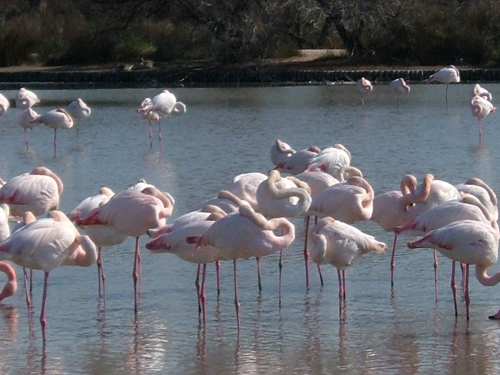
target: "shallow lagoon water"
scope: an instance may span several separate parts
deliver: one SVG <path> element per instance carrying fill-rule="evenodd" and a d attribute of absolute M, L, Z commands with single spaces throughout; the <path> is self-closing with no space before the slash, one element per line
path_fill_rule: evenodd
<path fill-rule="evenodd" d="M 455 317 L 449 284 L 451 262 L 440 256 L 437 302 L 434 293 L 432 250 L 407 250 L 405 237 L 398 242 L 395 287 L 390 286 L 389 254 L 368 254 L 347 272 L 347 297 L 344 320 L 339 319 L 337 271 L 332 267 L 322 267 L 325 283 L 322 288 L 312 266 L 310 289 L 306 289 L 302 255 L 304 220 L 292 219 L 297 229 L 297 239 L 284 253 L 282 298 L 278 294 L 278 255 L 262 259 L 263 292 L 258 291 L 255 260 L 240 261 L 238 265 L 241 307 L 241 328 L 238 333 L 233 303 L 232 264 L 222 263 L 222 292 L 216 295 L 214 266 L 209 264 L 207 277 L 208 319 L 206 327 L 199 322 L 194 284 L 196 266 L 168 254 L 150 254 L 143 246 L 143 273 L 138 316 L 134 317 L 132 271 L 134 239 L 103 251 L 106 280 L 106 301 L 98 299 L 96 267 L 84 268 L 61 267 L 51 272 L 47 311 L 47 341 L 43 343 L 39 319 L 43 274 L 35 272 L 33 318 L 28 317 L 22 286 L 16 295 L 0 303 L 0 374 L 325 374 L 330 373 L 397 374 L 497 374 L 500 369 L 499 349 L 500 325 L 486 317 L 500 309 L 500 288 L 480 286 L 471 273 L 471 316 L 467 322 L 464 302 L 459 303 L 459 317 Z M 56 172 L 65 183 L 60 210 L 67 212 L 105 185 L 119 192 L 143 178 L 175 197 L 174 219 L 225 187 L 238 173 L 266 172 L 272 167 L 269 153 L 274 140 L 281 139 L 297 149 L 343 143 L 352 153 L 352 165 L 361 169 L 377 194 L 398 188 L 401 177 L 410 172 L 420 180 L 427 172 L 456 185 L 476 175 L 500 193 L 500 134 L 498 114 L 491 114 L 484 120 L 483 145 L 479 146 L 477 120 L 471 116 L 468 103 L 473 84 L 450 85 L 449 106 L 445 106 L 445 85 L 413 85 L 411 93 L 396 104 L 396 96 L 384 85 L 377 85 L 362 107 L 353 85 L 292 87 L 171 89 L 188 108 L 185 116 L 168 118 L 162 123 L 163 149 L 158 143 L 156 126 L 153 148 L 149 148 L 147 123 L 134 112 L 144 97 L 157 95 L 160 89 L 81 90 L 35 90 L 43 102 L 35 108 L 40 114 L 80 97 L 92 107 L 92 117 L 81 121 L 78 145 L 75 130 L 59 131 L 57 155 L 53 155 L 52 130 L 40 127 L 30 131 L 31 149 L 25 152 L 22 129 L 15 124 L 20 111 L 12 107 L 0 120 L 0 175 L 4 180 L 44 165 Z M 393 237 L 372 222 L 356 223 L 357 227 L 391 246 Z M 496 99 L 500 93 L 500 84 L 485 85 Z M 2 91 L 5 96 L 12 99 L 16 91 Z M 16 266 L 19 282 L 22 270 Z"/>

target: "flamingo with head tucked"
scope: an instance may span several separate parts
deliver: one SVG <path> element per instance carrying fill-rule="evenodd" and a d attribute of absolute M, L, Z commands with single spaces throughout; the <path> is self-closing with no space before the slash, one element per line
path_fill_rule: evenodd
<path fill-rule="evenodd" d="M 151 104 L 151 98 L 146 98 L 141 102 L 141 106 L 137 109 L 137 113 L 139 113 L 141 119 L 148 121 L 149 132 L 150 146 L 150 150 L 152 147 L 153 142 L 152 140 L 153 136 L 151 122 L 155 122 L 159 124 L 160 118 L 159 114 L 153 110 L 146 112 L 145 109 L 147 107 Z"/>
<path fill-rule="evenodd" d="M 87 267 L 95 262 L 97 255 L 95 245 L 86 235 L 80 235 L 69 219 L 61 211 L 52 211 L 48 217 L 32 221 L 17 230 L 5 241 L 0 244 L 0 260 L 9 260 L 23 267 L 31 269 L 43 270 L 45 274 L 40 321 L 44 333 L 46 324 L 46 304 L 49 274 L 53 269 L 64 264 Z"/>
<path fill-rule="evenodd" d="M 63 183 L 59 176 L 51 170 L 45 167 L 41 166 L 36 168 L 31 172 L 14 177 L 7 181 L 0 189 L 0 202 L 9 205 L 10 211 L 10 215 L 16 217 L 22 217 L 26 211 L 32 212 L 35 216 L 39 216 L 49 210 L 54 210 L 59 208 L 60 195 L 63 193 Z"/>
<path fill-rule="evenodd" d="M 373 91 L 373 86 L 371 82 L 367 79 L 363 77 L 356 82 L 355 87 L 358 93 L 360 94 L 361 98 L 361 104 L 363 108 L 365 106 L 364 99 L 365 96 L 371 94 Z"/>
<path fill-rule="evenodd" d="M 5 96 L 0 93 L 0 118 L 6 113 L 10 106 L 10 102 L 9 101 Z"/>
<path fill-rule="evenodd" d="M 72 102 L 68 105 L 67 110 L 72 118 L 77 120 L 76 130 L 77 138 L 77 143 L 79 139 L 79 123 L 81 119 L 88 118 L 91 114 L 91 109 L 81 98 L 77 98 L 76 100 Z"/>
<path fill-rule="evenodd" d="M 49 111 L 39 116 L 35 119 L 30 121 L 31 123 L 38 124 L 42 124 L 50 128 L 54 129 L 54 138 L 53 142 L 54 146 L 54 156 L 56 156 L 57 146 L 57 129 L 69 129 L 73 127 L 74 123 L 72 118 L 70 114 L 63 108 L 58 108 Z"/>
<path fill-rule="evenodd" d="M 428 77 L 430 78 L 425 79 L 425 83 L 438 82 L 446 84 L 446 96 L 445 94 L 446 105 L 448 102 L 448 89 L 450 83 L 460 83 L 460 73 L 458 69 L 453 65 L 448 66 L 443 68 L 433 74 Z"/>
<path fill-rule="evenodd" d="M 478 119 L 479 141 L 480 146 L 482 143 L 482 120 L 490 113 L 496 113 L 497 109 L 491 102 L 481 96 L 477 95 L 471 99 L 470 106 L 472 115 Z"/>
<path fill-rule="evenodd" d="M 310 250 L 311 259 L 318 265 L 325 264 L 330 264 L 337 268 L 339 284 L 339 302 L 345 301 L 345 273 L 346 269 L 354 265 L 359 259 L 363 255 L 370 252 L 383 253 L 388 248 L 385 243 L 377 241 L 373 236 L 369 235 L 354 227 L 339 220 L 336 220 L 331 217 L 323 217 L 313 228 L 310 240 L 311 243 Z"/>
<path fill-rule="evenodd" d="M 403 94 L 407 94 L 410 92 L 411 88 L 403 78 L 398 78 L 396 79 L 391 81 L 388 85 L 390 89 L 397 93 L 398 97 L 397 100 L 397 104 L 399 105 L 402 93 Z"/>
<path fill-rule="evenodd" d="M 290 145 L 278 139 L 277 139 L 271 148 L 271 160 L 274 166 L 282 162 L 284 162 L 292 155 L 296 152 Z"/>
<path fill-rule="evenodd" d="M 134 292 L 134 310 L 137 314 L 137 305 L 138 301 L 137 290 L 137 282 L 140 277 L 139 273 L 140 265 L 140 253 L 139 240 L 141 236 L 147 233 L 149 229 L 160 227 L 165 225 L 166 219 L 172 215 L 174 204 L 173 199 L 160 191 L 154 187 L 147 187 L 141 191 L 134 189 L 130 189 L 122 191 L 114 195 L 104 204 L 90 211 L 87 216 L 80 218 L 81 226 L 85 228 L 89 226 L 102 225 L 108 225 L 113 231 L 136 238 L 133 272 Z"/>
<path fill-rule="evenodd" d="M 40 115 L 30 107 L 22 111 L 18 118 L 17 124 L 24 129 L 24 137 L 26 148 L 26 152 L 29 148 L 29 144 L 28 129 L 32 130 L 34 128 L 39 126 L 41 124 L 34 122 Z"/>
<path fill-rule="evenodd" d="M 35 93 L 23 87 L 18 92 L 15 97 L 15 102 L 16 108 L 23 110 L 28 109 L 26 108 L 31 108 L 32 106 L 40 103 L 39 99 Z"/>

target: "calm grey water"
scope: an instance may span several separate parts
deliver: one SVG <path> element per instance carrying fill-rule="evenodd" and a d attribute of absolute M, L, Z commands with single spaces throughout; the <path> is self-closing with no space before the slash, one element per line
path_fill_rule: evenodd
<path fill-rule="evenodd" d="M 285 252 L 282 297 L 279 306 L 277 255 L 263 259 L 263 292 L 258 292 L 255 261 L 239 261 L 241 329 L 237 331 L 233 301 L 232 264 L 222 263 L 222 292 L 216 297 L 214 267 L 210 265 L 207 283 L 208 321 L 205 329 L 199 322 L 194 284 L 196 267 L 168 254 L 152 254 L 143 248 L 143 275 L 138 318 L 134 319 L 132 278 L 133 240 L 103 251 L 106 276 L 106 303 L 98 300 L 96 267 L 86 268 L 62 267 L 51 272 L 47 311 L 47 342 L 43 342 L 38 321 L 43 275 L 35 272 L 33 320 L 28 318 L 23 289 L 0 304 L 0 374 L 324 374 L 335 373 L 364 374 L 499 374 L 500 324 L 486 318 L 500 308 L 500 287 L 482 287 L 471 274 L 471 317 L 467 322 L 464 303 L 460 300 L 459 317 L 455 318 L 449 284 L 451 262 L 440 257 L 438 301 L 434 294 L 432 251 L 424 249 L 410 251 L 401 239 L 397 253 L 395 286 L 391 291 L 389 262 L 390 254 L 368 254 L 347 272 L 346 320 L 339 320 L 336 269 L 323 266 L 325 284 L 322 288 L 314 271 L 310 289 L 306 291 L 302 253 L 304 236 L 303 219 L 295 219 L 297 239 Z M 352 152 L 352 165 L 360 168 L 377 193 L 398 189 L 401 177 L 409 172 L 421 179 L 427 172 L 455 184 L 477 175 L 500 193 L 500 133 L 498 113 L 485 118 L 483 147 L 479 147 L 477 121 L 471 115 L 468 103 L 472 84 L 451 85 L 450 104 L 445 109 L 445 85 L 413 85 L 411 93 L 397 107 L 396 98 L 385 85 L 378 85 L 362 109 L 353 86 L 183 89 L 172 90 L 189 108 L 185 116 L 168 118 L 163 124 L 164 146 L 161 152 L 157 138 L 150 151 L 147 124 L 134 113 L 143 98 L 157 94 L 160 89 L 65 91 L 36 91 L 43 102 L 36 110 L 41 113 L 81 97 L 93 108 L 91 117 L 81 122 L 78 148 L 75 129 L 58 132 L 58 156 L 53 157 L 52 130 L 40 127 L 30 132 L 31 150 L 25 153 L 22 129 L 15 124 L 20 111 L 12 107 L 0 121 L 0 176 L 5 180 L 44 164 L 61 176 L 65 186 L 60 209 L 66 212 L 105 185 L 119 192 L 142 178 L 171 193 L 176 200 L 174 218 L 227 186 L 235 175 L 248 172 L 265 172 L 272 167 L 268 151 L 277 137 L 300 149 L 315 144 L 323 148 L 341 142 Z M 393 237 L 373 222 L 357 223 L 358 227 L 390 245 Z M 500 85 L 485 85 L 496 98 L 500 97 Z M 10 99 L 15 91 L 2 91 Z"/>

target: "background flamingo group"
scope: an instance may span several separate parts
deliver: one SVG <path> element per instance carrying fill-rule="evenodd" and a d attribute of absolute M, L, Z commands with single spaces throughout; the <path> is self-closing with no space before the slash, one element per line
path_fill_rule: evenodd
<path fill-rule="evenodd" d="M 174 199 L 160 199 L 154 195 L 161 191 L 150 187 L 141 189 L 136 193 L 127 190 L 111 194 L 83 215 L 77 210 L 76 216 L 68 215 L 95 245 L 95 260 L 99 258 L 97 249 L 113 246 L 129 236 L 136 238 L 137 244 L 134 257 L 134 287 L 140 278 L 140 261 L 139 238 L 156 230 L 160 233 L 145 246 L 154 252 L 171 252 L 203 268 L 209 263 L 233 261 L 236 315 L 240 309 L 237 294 L 237 280 L 236 263 L 238 259 L 259 258 L 286 249 L 295 238 L 295 228 L 289 218 L 303 217 L 306 222 L 310 217 L 325 218 L 306 230 L 311 239 L 306 241 L 304 253 L 311 252 L 312 260 L 319 265 L 331 264 L 339 269 L 339 288 L 339 296 L 343 297 L 345 290 L 345 270 L 354 264 L 360 255 L 370 252 L 368 245 L 360 244 L 368 238 L 378 243 L 376 252 L 383 252 L 387 246 L 377 241 L 366 233 L 359 234 L 351 224 L 358 221 L 375 220 L 374 215 L 381 210 L 376 202 L 378 197 L 369 183 L 369 179 L 355 173 L 351 152 L 340 145 L 328 146 L 322 149 L 312 147 L 296 150 L 278 139 L 271 147 L 270 173 L 251 172 L 237 176 L 226 187 L 238 199 L 228 199 L 228 193 L 214 192 L 213 200 L 199 203 L 198 212 L 206 212 L 223 200 L 217 214 L 204 215 L 203 219 L 194 215 L 183 224 L 161 232 L 172 214 Z M 418 217 L 417 213 L 429 212 L 434 200 L 432 184 L 438 181 L 432 177 L 432 181 L 414 185 L 409 184 L 394 193 L 395 200 L 385 206 L 384 212 L 396 212 L 391 224 L 383 228 L 403 235 L 397 228 Z M 340 224 L 355 240 L 349 240 L 347 233 L 338 241 L 328 237 L 320 240 L 319 236 L 334 223 Z M 4 204 L 8 204 L 16 218 L 25 212 L 17 212 L 15 207 L 20 191 L 6 195 Z M 159 107 L 149 104 L 142 104 L 140 114 L 160 113 L 169 115 L 174 109 L 162 111 Z M 123 208 L 133 200 L 136 195 L 141 203 L 133 212 L 141 213 L 129 218 Z M 120 239 L 110 241 L 99 239 L 99 235 L 92 234 L 93 229 L 105 229 Z M 239 222 L 245 223 L 244 233 L 255 233 L 248 241 L 242 241 L 243 233 L 231 239 Z M 207 302 L 203 292 L 206 283 L 202 272 L 203 281 L 198 286 L 198 301 L 201 307 Z M 340 195 L 339 204 L 345 205 L 340 212 L 326 206 L 334 204 L 336 195 Z M 251 243 L 251 239 L 266 247 L 259 252 L 257 244 L 241 250 L 241 243 Z M 69 256 L 59 265 L 77 264 L 76 251 L 73 258 Z M 223 223 L 231 220 L 236 222 L 229 226 L 233 230 L 225 230 Z M 57 209 L 56 203 L 36 215 Z M 142 205 L 146 196 L 158 198 Z M 200 256 L 196 252 L 207 249 L 208 255 Z M 465 258 L 456 261 L 467 263 L 471 259 Z M 112 207 L 123 195 L 124 201 Z M 446 200 L 460 200 L 459 195 Z M 124 225 L 125 219 L 130 219 L 130 224 Z M 443 191 L 437 188 L 436 195 Z M 320 250 L 319 241 L 324 241 Z M 98 279 L 103 282 L 103 273 Z M 78 246 L 68 245 L 66 249 Z M 490 202 L 494 208 L 497 203 Z M 411 218 L 409 212 L 415 213 Z"/>

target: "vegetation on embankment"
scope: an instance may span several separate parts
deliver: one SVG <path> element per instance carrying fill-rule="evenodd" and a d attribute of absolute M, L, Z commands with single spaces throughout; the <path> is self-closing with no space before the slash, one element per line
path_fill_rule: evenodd
<path fill-rule="evenodd" d="M 18 1 L 3 1 L 0 16 L 0 67 L 34 64 L 47 66 L 105 64 L 140 64 L 141 58 L 150 59 L 157 63 L 201 61 L 219 65 L 258 63 L 266 59 L 292 56 L 300 49 L 339 48 L 347 50 L 347 55 L 337 59 L 336 63 L 352 66 L 368 65 L 405 66 L 435 66 L 451 64 L 495 69 L 500 61 L 500 3 L 495 0 L 457 0 L 447 1 L 425 0 L 277 0 L 273 1 L 251 0 L 212 1 L 204 0 L 22 0 Z"/>

